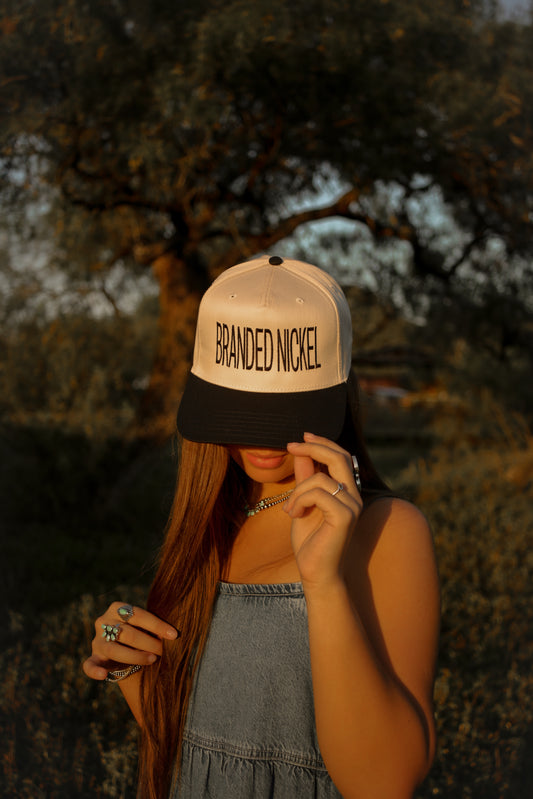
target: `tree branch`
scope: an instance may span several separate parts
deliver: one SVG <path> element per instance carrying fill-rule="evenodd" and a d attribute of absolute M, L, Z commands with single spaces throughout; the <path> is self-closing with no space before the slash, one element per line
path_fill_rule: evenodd
<path fill-rule="evenodd" d="M 475 247 L 483 241 L 485 237 L 485 234 L 479 234 L 471 239 L 471 241 L 464 247 L 463 251 L 459 257 L 450 265 L 446 271 L 450 277 L 453 276 L 459 267 L 466 259 Z"/>
<path fill-rule="evenodd" d="M 308 209 L 297 213 L 288 218 L 282 220 L 275 226 L 258 235 L 247 235 L 239 231 L 234 231 L 233 236 L 235 243 L 218 262 L 216 269 L 217 273 L 234 264 L 239 258 L 252 256 L 258 252 L 267 250 L 274 244 L 292 234 L 296 228 L 305 223 L 333 217 L 340 217 L 353 221 L 359 222 L 367 226 L 376 238 L 394 237 L 404 240 L 413 241 L 415 237 L 415 232 L 412 226 L 405 224 L 385 225 L 369 215 L 357 210 L 353 210 L 352 206 L 358 201 L 360 194 L 359 189 L 354 187 L 348 191 L 331 204 L 320 208 Z"/>

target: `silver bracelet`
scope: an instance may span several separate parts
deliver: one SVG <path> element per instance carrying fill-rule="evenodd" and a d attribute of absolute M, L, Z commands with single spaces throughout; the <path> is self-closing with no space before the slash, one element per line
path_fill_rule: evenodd
<path fill-rule="evenodd" d="M 142 665 L 132 665 L 125 668 L 121 669 L 114 670 L 109 672 L 105 679 L 106 682 L 110 682 L 115 683 L 127 678 L 136 672 L 142 669 Z"/>

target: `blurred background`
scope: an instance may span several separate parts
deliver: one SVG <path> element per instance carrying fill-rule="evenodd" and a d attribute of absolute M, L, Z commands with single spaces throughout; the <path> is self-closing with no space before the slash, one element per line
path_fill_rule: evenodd
<path fill-rule="evenodd" d="M 136 731 L 116 688 L 87 681 L 79 667 L 89 650 L 93 620 L 114 598 L 143 603 L 165 522 L 176 474 L 175 415 L 191 356 L 198 299 L 214 277 L 227 267 L 263 252 L 315 262 L 340 280 L 351 304 L 354 323 L 354 366 L 360 378 L 366 433 L 375 462 L 394 489 L 418 503 L 432 523 L 442 582 L 443 618 L 435 701 L 440 744 L 434 768 L 417 796 L 525 799 L 533 794 L 532 420 L 533 298 L 533 21 L 530 3 L 483 0 L 110 0 L 0 0 L 0 678 L 1 796 L 19 798 L 135 797 Z"/>

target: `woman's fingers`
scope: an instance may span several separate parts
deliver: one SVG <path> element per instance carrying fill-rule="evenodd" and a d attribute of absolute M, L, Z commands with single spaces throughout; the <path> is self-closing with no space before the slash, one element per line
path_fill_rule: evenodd
<path fill-rule="evenodd" d="M 319 485 L 324 481 L 317 482 L 313 485 L 304 484 L 301 488 L 297 486 L 290 498 L 284 505 L 284 510 L 293 519 L 300 518 L 308 511 L 314 508 L 320 509 L 327 521 L 331 522 L 335 519 L 339 523 L 349 524 L 359 516 L 361 505 L 349 492 L 343 489 L 334 494 L 334 490 L 338 489 L 338 484 Z"/>
<path fill-rule="evenodd" d="M 173 640 L 179 635 L 179 632 L 173 627 L 145 609 L 135 606 L 129 606 L 119 602 L 115 602 L 106 611 L 105 618 L 116 623 L 120 622 L 123 626 L 126 624 L 131 627 L 138 628 L 158 637 Z M 123 622 L 118 610 L 125 607 L 131 608 L 132 613 L 127 622 Z"/>
<path fill-rule="evenodd" d="M 91 679 L 103 681 L 107 676 L 109 672 L 113 667 L 113 664 L 106 661 L 101 661 L 96 655 L 92 655 L 86 659 L 82 665 L 83 670 L 87 677 L 91 678 Z"/>
<path fill-rule="evenodd" d="M 95 645 L 93 641 L 93 654 L 83 662 L 82 668 L 86 675 L 92 679 L 99 680 L 104 680 L 110 671 L 120 666 L 129 665 L 135 665 L 148 666 L 153 664 L 158 658 L 157 654 L 127 647 L 114 642 L 112 643 L 106 642 L 102 645 Z"/>
<path fill-rule="evenodd" d="M 99 647 L 99 651 L 112 652 L 116 652 L 118 647 L 124 648 L 127 647 L 133 650 L 138 650 L 142 652 L 149 653 L 159 656 L 162 652 L 162 642 L 160 638 L 125 624 L 120 623 L 115 625 L 107 623 L 102 616 L 103 622 L 99 619 L 95 624 L 96 633 L 95 638 L 97 641 L 100 635 L 101 646 Z M 110 658 L 116 659 L 115 655 L 110 655 Z M 115 633 L 109 634 L 109 630 L 117 632 Z"/>
<path fill-rule="evenodd" d="M 294 474 L 297 485 L 301 483 L 315 474 L 315 464 L 312 457 L 303 455 L 294 457 Z"/>
<path fill-rule="evenodd" d="M 322 437 L 307 433 L 304 436 L 304 442 L 293 442 L 288 444 L 288 451 L 294 455 L 295 473 L 297 487 L 310 479 L 315 480 L 322 472 L 315 472 L 314 466 L 311 474 L 307 464 L 310 459 L 315 463 L 321 464 L 327 468 L 327 474 L 335 482 L 331 490 L 335 490 L 336 484 L 342 483 L 346 491 L 355 497 L 360 499 L 354 476 L 352 458 L 350 454 L 337 444 Z"/>
<path fill-rule="evenodd" d="M 179 631 L 150 612 L 138 607 L 116 602 L 111 604 L 106 612 L 95 621 L 95 634 L 92 644 L 92 654 L 83 664 L 84 673 L 92 679 L 104 680 L 109 671 L 119 665 L 138 665 L 145 666 L 153 663 L 162 655 L 162 639 L 173 640 L 179 636 Z"/>
<path fill-rule="evenodd" d="M 108 659 L 130 664 L 144 662 L 132 658 L 142 655 L 145 662 L 154 662 L 150 655 L 160 656 L 162 652 L 162 639 L 173 640 L 179 635 L 177 630 L 151 613 L 141 608 L 128 606 L 131 610 L 132 614 L 127 622 L 119 621 L 121 617 L 118 611 L 125 606 L 117 602 L 112 604 L 104 614 L 95 621 L 95 638 L 93 642 L 93 652 L 107 656 Z"/>
<path fill-rule="evenodd" d="M 335 507 L 330 502 L 330 498 L 335 503 L 341 503 L 347 505 L 351 508 L 360 508 L 360 503 L 359 498 L 354 496 L 348 491 L 343 483 L 334 479 L 327 474 L 322 472 L 317 472 L 303 482 L 297 484 L 293 492 L 284 505 L 284 509 L 291 515 L 293 515 L 292 511 L 297 507 L 301 508 L 312 507 L 311 496 L 318 496 L 320 503 L 320 507 L 326 502 L 328 508 Z M 309 494 L 305 503 L 300 502 L 300 498 Z M 317 490 L 323 493 L 316 494 Z"/>
<path fill-rule="evenodd" d="M 339 445 L 325 438 L 306 433 L 303 442 L 288 444 L 287 449 L 294 457 L 295 489 L 283 507 L 292 520 L 291 539 L 302 581 L 307 588 L 336 580 L 343 571 L 343 559 L 362 507 L 362 500 L 355 483 L 351 456 Z M 312 473 L 308 466 L 310 461 L 313 465 Z M 317 470 L 317 464 L 325 468 Z"/>
<path fill-rule="evenodd" d="M 149 665 L 155 662 L 162 653 L 162 648 L 160 643 L 159 650 L 155 652 L 151 649 L 142 649 L 137 646 L 132 647 L 116 642 L 105 642 L 99 647 L 93 647 L 93 654 L 98 654 L 108 660 L 123 664 L 134 665 Z"/>

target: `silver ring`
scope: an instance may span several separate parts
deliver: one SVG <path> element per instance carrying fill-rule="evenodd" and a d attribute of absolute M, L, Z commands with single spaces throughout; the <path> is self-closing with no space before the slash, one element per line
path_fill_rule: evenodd
<path fill-rule="evenodd" d="M 353 474 L 356 485 L 359 492 L 361 492 L 362 488 L 360 477 L 360 473 L 358 461 L 356 455 L 351 456 L 353 468 Z"/>
<path fill-rule="evenodd" d="M 344 488 L 343 484 L 339 482 L 335 491 L 330 495 L 335 496 L 339 493 L 344 490 Z"/>
<path fill-rule="evenodd" d="M 120 624 L 101 624 L 103 631 L 102 637 L 108 642 L 112 642 L 117 641 L 120 635 L 122 629 Z"/>
<path fill-rule="evenodd" d="M 134 614 L 134 611 L 132 605 L 126 604 L 120 607 L 119 607 L 117 612 L 122 622 L 126 623 L 130 621 Z"/>

